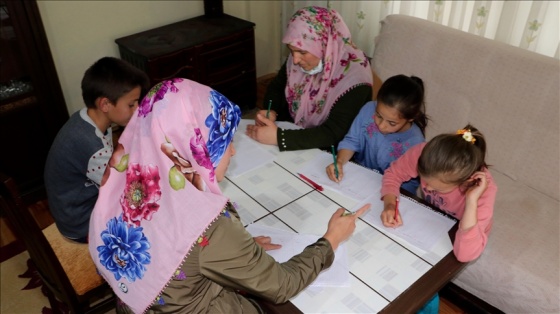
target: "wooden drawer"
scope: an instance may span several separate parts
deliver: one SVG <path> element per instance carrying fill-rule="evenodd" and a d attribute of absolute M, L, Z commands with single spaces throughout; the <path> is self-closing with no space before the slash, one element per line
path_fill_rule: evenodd
<path fill-rule="evenodd" d="M 243 40 L 243 41 L 217 49 L 213 51 L 200 55 L 201 75 L 201 81 L 210 85 L 217 84 L 227 78 L 232 79 L 249 72 L 255 70 L 253 50 L 249 49 L 252 45 L 252 40 Z"/>
<path fill-rule="evenodd" d="M 161 81 L 175 77 L 181 77 L 196 80 L 197 78 L 195 48 L 183 50 L 167 55 L 155 58 L 148 61 L 146 71 L 151 80 L 154 84 Z"/>
<path fill-rule="evenodd" d="M 210 86 L 226 96 L 230 100 L 243 108 L 251 108 L 255 107 L 256 101 L 256 72 L 253 70 L 244 73 L 238 76 L 221 81 L 216 82 Z"/>
<path fill-rule="evenodd" d="M 114 40 L 119 46 L 121 57 L 147 73 L 153 85 L 162 80 L 178 77 L 187 78 L 212 87 L 243 107 L 254 108 L 256 98 L 256 76 L 254 30 L 254 23 L 223 14 L 223 16 L 210 18 L 205 16 L 200 16 Z"/>

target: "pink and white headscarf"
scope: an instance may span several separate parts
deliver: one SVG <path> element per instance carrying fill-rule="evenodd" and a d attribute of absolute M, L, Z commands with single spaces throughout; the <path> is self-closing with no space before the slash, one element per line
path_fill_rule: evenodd
<path fill-rule="evenodd" d="M 222 212 L 228 199 L 222 195 L 214 172 L 233 137 L 241 117 L 240 109 L 221 94 L 203 85 L 184 79 L 173 79 L 158 84 L 149 91 L 123 133 L 103 178 L 98 200 L 91 216 L 89 234 L 89 249 L 99 272 L 111 286 L 119 298 L 136 313 L 145 312 L 151 304 L 160 300 L 159 296 L 185 259 L 194 245 L 204 245 L 206 240 L 202 234 Z"/>
<path fill-rule="evenodd" d="M 298 10 L 291 18 L 282 42 L 309 52 L 324 61 L 324 68 L 322 72 L 315 75 L 309 75 L 302 72 L 300 67 L 293 64 L 293 59 L 290 54 L 287 63 L 287 73 L 288 81 L 285 91 L 290 113 L 295 123 L 305 128 L 314 127 L 322 124 L 327 118 L 334 103 L 349 90 L 360 85 L 373 85 L 371 68 L 365 53 L 354 46 L 349 29 L 337 11 L 321 7 L 313 6 Z"/>

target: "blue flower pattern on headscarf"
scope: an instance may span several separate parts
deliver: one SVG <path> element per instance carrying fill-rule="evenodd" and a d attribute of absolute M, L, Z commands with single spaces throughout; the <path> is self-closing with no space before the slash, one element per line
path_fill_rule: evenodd
<path fill-rule="evenodd" d="M 216 91 L 211 90 L 209 99 L 212 105 L 212 111 L 205 121 L 206 126 L 209 128 L 209 133 L 207 145 L 210 155 L 210 159 L 214 168 L 217 166 L 223 155 L 227 147 L 233 138 L 233 136 L 237 129 L 241 116 L 240 108 L 235 104 L 230 101 L 224 96 Z"/>
<path fill-rule="evenodd" d="M 137 279 L 142 279 L 146 269 L 145 265 L 150 264 L 151 256 L 149 252 L 150 244 L 143 232 L 143 228 L 130 225 L 123 221 L 122 215 L 111 219 L 107 223 L 107 229 L 101 232 L 101 237 L 105 245 L 97 247 L 99 254 L 100 263 L 108 270 L 113 273 L 116 280 L 120 280 L 122 277 L 127 278 L 129 282 L 133 282 Z"/>

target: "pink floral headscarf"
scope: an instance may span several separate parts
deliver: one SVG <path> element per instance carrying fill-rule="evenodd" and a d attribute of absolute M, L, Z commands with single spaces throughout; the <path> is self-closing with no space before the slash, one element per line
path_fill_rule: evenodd
<path fill-rule="evenodd" d="M 203 85 L 184 79 L 173 79 L 158 84 L 149 91 L 123 133 L 103 178 L 98 200 L 91 216 L 89 235 L 89 249 L 99 272 L 111 286 L 119 298 L 137 313 L 145 312 L 151 304 L 158 301 L 161 293 L 189 253 L 193 245 L 204 243 L 203 232 L 222 212 L 228 200 L 221 192 L 214 172 L 233 137 L 241 117 L 240 109 L 221 94 Z"/>
<path fill-rule="evenodd" d="M 355 47 L 351 40 L 350 31 L 336 10 L 314 6 L 300 9 L 292 16 L 282 42 L 309 52 L 323 60 L 324 68 L 322 72 L 315 75 L 310 75 L 303 73 L 298 65 L 294 65 L 292 56 L 288 56 L 287 67 L 287 74 L 288 80 L 285 92 L 291 115 L 295 123 L 305 128 L 317 126 L 323 123 L 327 118 L 334 103 L 349 90 L 360 85 L 373 85 L 373 80 L 370 65 L 364 52 Z"/>

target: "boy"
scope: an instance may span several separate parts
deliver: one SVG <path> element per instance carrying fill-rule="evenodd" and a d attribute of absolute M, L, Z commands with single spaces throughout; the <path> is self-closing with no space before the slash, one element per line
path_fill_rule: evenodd
<path fill-rule="evenodd" d="M 66 237 L 77 242 L 87 243 L 90 215 L 97 200 L 101 179 L 113 151 L 111 123 L 125 127 L 136 109 L 141 98 L 149 86 L 149 80 L 145 73 L 122 60 L 111 57 L 104 57 L 95 62 L 85 73 L 81 83 L 82 95 L 86 107 L 73 114 L 58 133 L 50 149 L 46 162 L 44 176 L 50 210 L 60 232 Z"/>

